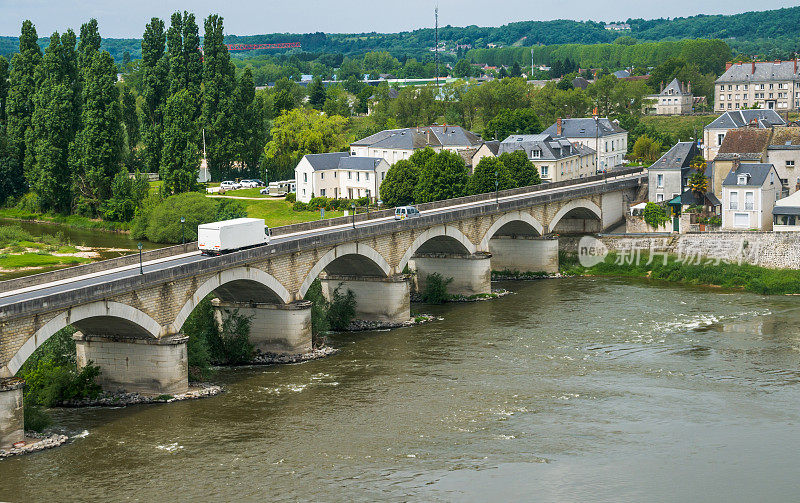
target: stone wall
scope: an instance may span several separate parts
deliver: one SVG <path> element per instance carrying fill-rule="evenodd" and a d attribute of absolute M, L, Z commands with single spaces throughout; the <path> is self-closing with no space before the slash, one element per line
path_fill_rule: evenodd
<path fill-rule="evenodd" d="M 431 255 L 421 256 L 415 256 L 409 264 L 409 268 L 415 272 L 414 279 L 416 292 L 421 292 L 425 289 L 427 276 L 434 273 L 439 273 L 444 279 L 453 278 L 452 282 L 448 285 L 447 292 L 453 295 L 463 295 L 468 296 L 479 294 L 491 293 L 491 253 L 478 253 L 468 256 L 444 256 L 440 257 Z"/>
<path fill-rule="evenodd" d="M 23 424 L 24 426 L 23 411 L 23 390 L 24 382 L 20 380 L 10 380 L 6 381 L 0 380 L 0 449 L 6 449 L 11 447 L 13 443 L 24 440 Z"/>
<path fill-rule="evenodd" d="M 497 271 L 539 272 L 554 273 L 558 272 L 558 239 L 515 237 L 501 236 L 490 240 L 489 247 L 492 255 L 491 262 L 492 270 Z"/>
<path fill-rule="evenodd" d="M 357 278 L 328 275 L 321 279 L 323 295 L 329 300 L 332 298 L 334 290 L 341 285 L 340 293 L 345 293 L 348 289 L 354 292 L 356 303 L 356 313 L 355 318 L 361 320 L 397 323 L 407 322 L 411 318 L 410 311 L 410 291 L 409 278 L 405 275 L 398 275 L 387 278 Z"/>
<path fill-rule="evenodd" d="M 251 321 L 249 340 L 257 352 L 294 355 L 306 353 L 312 349 L 311 309 L 313 304 L 308 301 L 299 301 L 288 304 L 259 304 L 224 302 L 217 299 L 212 299 L 217 325 L 222 326 L 225 317 L 237 310 L 239 315 L 249 317 Z"/>

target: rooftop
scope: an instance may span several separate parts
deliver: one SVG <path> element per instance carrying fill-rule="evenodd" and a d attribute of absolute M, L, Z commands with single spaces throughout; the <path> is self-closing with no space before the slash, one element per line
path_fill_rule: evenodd
<path fill-rule="evenodd" d="M 745 154 L 758 154 L 758 160 L 768 147 L 772 133 L 771 129 L 760 129 L 745 128 L 730 130 L 725 136 L 718 152 L 717 158 L 733 157 L 725 155 L 727 154 Z"/>
<path fill-rule="evenodd" d="M 342 169 L 358 171 L 374 171 L 376 166 L 384 159 L 378 157 L 350 156 L 349 152 L 333 152 L 335 153 L 311 154 L 303 156 L 310 164 L 315 171 L 338 169 Z"/>
<path fill-rule="evenodd" d="M 428 146 L 437 147 L 460 147 L 467 148 L 480 146 L 481 140 L 479 136 L 459 126 L 452 126 L 442 125 L 440 126 L 427 126 L 401 129 L 385 130 L 352 143 L 351 146 L 367 146 L 376 148 L 399 149 L 412 150 Z"/>
<path fill-rule="evenodd" d="M 716 80 L 716 83 L 760 81 L 781 80 L 789 80 L 800 78 L 798 74 L 798 63 L 795 59 L 788 61 L 781 61 L 734 63 Z"/>
<path fill-rule="evenodd" d="M 763 185 L 770 171 L 774 169 L 773 164 L 755 163 L 741 163 L 737 168 L 730 171 L 723 182 L 722 186 L 742 186 L 738 182 L 738 176 L 743 174 L 748 176 L 748 180 L 743 186 L 760 187 Z"/>
<path fill-rule="evenodd" d="M 572 118 L 562 119 L 562 136 L 569 138 L 593 138 L 597 136 L 601 137 L 626 132 L 617 123 L 606 118 L 601 118 L 597 121 L 591 118 Z M 553 136 L 557 135 L 557 123 L 555 123 L 542 132 Z"/>
<path fill-rule="evenodd" d="M 650 170 L 659 170 L 663 169 L 674 170 L 688 168 L 696 155 L 700 155 L 700 151 L 697 147 L 695 142 L 679 142 L 668 151 L 649 167 Z"/>
<path fill-rule="evenodd" d="M 733 129 L 748 126 L 762 128 L 766 128 L 778 125 L 784 125 L 785 121 L 779 116 L 775 110 L 763 109 L 748 109 L 725 112 L 712 122 L 705 127 L 705 129 Z"/>
<path fill-rule="evenodd" d="M 585 155 L 594 154 L 594 150 L 579 144 L 573 144 L 565 137 L 554 137 L 550 134 L 542 133 L 534 135 L 511 135 L 500 143 L 499 154 L 508 153 L 520 150 L 524 150 L 529 159 L 553 160 L 557 160 L 578 155 Z M 532 152 L 538 151 L 538 156 L 533 156 Z"/>

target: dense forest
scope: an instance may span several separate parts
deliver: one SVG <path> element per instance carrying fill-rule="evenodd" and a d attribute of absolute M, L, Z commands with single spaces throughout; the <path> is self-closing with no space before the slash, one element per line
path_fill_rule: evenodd
<path fill-rule="evenodd" d="M 735 53 L 773 58 L 787 57 L 800 49 L 800 37 L 794 34 L 800 21 L 800 6 L 775 10 L 728 15 L 700 15 L 683 18 L 645 20 L 641 19 L 627 19 L 632 30 L 622 33 L 605 29 L 605 23 L 590 21 L 581 22 L 568 20 L 514 22 L 498 27 L 480 27 L 473 25 L 465 27 L 443 26 L 439 32 L 439 37 L 450 50 L 458 44 L 481 48 L 491 43 L 503 46 L 524 46 L 578 44 L 611 44 L 622 35 L 644 42 L 705 38 L 726 40 Z M 424 58 L 434 44 L 435 34 L 431 27 L 405 32 L 389 33 L 332 34 L 318 33 L 301 34 L 279 33 L 246 36 L 226 35 L 225 43 L 268 43 L 292 41 L 300 42 L 304 52 L 352 55 L 375 51 L 387 51 L 399 58 L 407 57 Z M 140 39 L 107 39 L 102 40 L 101 50 L 107 50 L 118 64 L 127 52 L 133 60 L 141 57 Z M 18 49 L 16 36 L 0 37 L 0 54 L 9 58 Z M 42 50 L 50 43 L 47 37 L 38 40 Z M 248 57 L 265 54 L 269 51 L 252 51 L 247 53 Z M 299 52 L 295 49 L 285 52 Z"/>

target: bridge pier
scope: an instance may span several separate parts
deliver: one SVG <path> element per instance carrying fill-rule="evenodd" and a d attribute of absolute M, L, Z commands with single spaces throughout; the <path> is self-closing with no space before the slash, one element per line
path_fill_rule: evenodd
<path fill-rule="evenodd" d="M 213 298 L 212 303 L 214 307 L 216 323 L 221 326 L 223 322 L 223 317 L 236 310 L 239 314 L 251 318 L 251 326 L 249 339 L 255 350 L 260 353 L 287 354 L 303 354 L 312 350 L 311 312 L 312 303 L 308 301 L 299 301 L 288 304 L 262 303 L 228 302 Z"/>
<path fill-rule="evenodd" d="M 24 386 L 24 381 L 17 379 L 7 379 L 5 380 L 0 380 L 0 449 L 8 449 L 12 447 L 13 443 L 24 440 L 23 388 Z"/>
<path fill-rule="evenodd" d="M 439 273 L 444 279 L 453 278 L 447 289 L 449 294 L 469 296 L 479 294 L 491 293 L 491 253 L 485 252 L 478 252 L 470 255 L 446 254 L 438 253 L 420 254 L 413 256 L 409 263 L 409 269 L 415 271 L 415 287 L 417 292 L 422 292 L 425 287 L 428 274 Z"/>
<path fill-rule="evenodd" d="M 345 293 L 349 289 L 355 294 L 356 304 L 356 311 L 355 318 L 361 320 L 400 323 L 410 320 L 410 289 L 408 277 L 404 275 L 396 275 L 388 277 L 359 277 L 336 275 L 322 275 L 320 278 L 324 295 L 329 301 L 332 297 L 334 290 L 341 284 L 341 293 Z"/>
<path fill-rule="evenodd" d="M 492 269 L 496 271 L 501 271 L 505 270 L 523 272 L 536 272 L 557 273 L 559 268 L 558 255 L 558 239 L 527 236 L 498 236 L 489 240 L 489 249 L 492 255 L 491 261 Z"/>
<path fill-rule="evenodd" d="M 157 339 L 88 335 L 78 332 L 72 336 L 76 343 L 78 369 L 84 368 L 90 361 L 102 370 L 97 381 L 105 391 L 116 391 L 121 390 L 146 394 L 176 394 L 185 393 L 188 389 L 188 368 L 187 345 L 188 337 L 181 334 Z"/>

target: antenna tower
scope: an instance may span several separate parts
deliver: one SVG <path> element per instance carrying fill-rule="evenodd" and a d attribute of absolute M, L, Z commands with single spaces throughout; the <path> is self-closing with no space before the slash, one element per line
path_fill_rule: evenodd
<path fill-rule="evenodd" d="M 435 8 L 435 52 L 436 74 L 436 85 L 438 90 L 439 82 L 439 66 L 438 47 L 439 43 L 438 34 L 438 4 Z"/>

